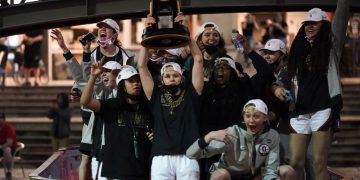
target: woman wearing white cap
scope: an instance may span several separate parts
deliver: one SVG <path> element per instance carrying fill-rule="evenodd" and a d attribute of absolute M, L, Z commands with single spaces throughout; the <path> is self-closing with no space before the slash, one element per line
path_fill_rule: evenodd
<path fill-rule="evenodd" d="M 97 47 L 91 51 L 90 48 L 91 43 L 90 42 L 84 46 L 83 61 L 84 74 L 83 75 L 85 79 L 89 79 L 90 66 L 95 60 L 99 60 L 105 57 L 104 61 L 115 61 L 123 65 L 128 65 L 135 66 L 134 58 L 134 54 L 131 52 L 123 49 L 117 38 L 118 38 L 120 31 L 119 25 L 113 19 L 107 18 L 102 21 L 97 23 L 96 25 L 99 29 L 98 30 Z"/>
<path fill-rule="evenodd" d="M 222 36 L 222 32 L 218 25 L 213 22 L 206 22 L 201 25 L 201 26 L 199 31 L 196 37 L 196 41 L 202 53 L 204 61 L 204 71 L 205 81 L 209 80 L 214 69 L 214 62 L 216 58 L 221 57 L 227 56 L 227 52 L 225 48 L 225 42 Z M 190 56 L 186 61 L 184 66 L 184 70 L 191 71 L 193 62 L 193 58 Z"/>
<path fill-rule="evenodd" d="M 244 122 L 245 124 L 231 126 L 226 129 L 216 131 L 212 131 L 208 133 L 203 137 L 195 141 L 188 149 L 186 153 L 187 156 L 194 159 L 207 158 L 221 153 L 220 161 L 212 165 L 212 174 L 210 179 L 215 180 L 246 179 L 246 180 L 261 179 L 267 180 L 280 179 L 293 179 L 295 174 L 290 166 L 284 166 L 280 168 L 287 171 L 280 171 L 281 174 L 279 175 L 279 134 L 268 126 L 268 110 L 266 105 L 261 99 L 254 99 L 247 102 L 243 107 L 242 111 Z"/>
<path fill-rule="evenodd" d="M 151 143 L 147 136 L 148 128 L 151 124 L 151 115 L 147 107 L 144 103 L 145 98 L 142 91 L 139 75 L 133 67 L 125 65 L 119 74 L 116 79 L 118 86 L 117 97 L 109 99 L 103 100 L 92 99 L 91 96 L 96 79 L 102 71 L 99 62 L 95 62 L 92 66 L 90 78 L 88 83 L 81 98 L 81 103 L 86 107 L 94 111 L 104 121 L 105 141 L 105 145 L 103 148 L 103 163 L 101 172 L 101 176 L 113 179 L 130 179 L 145 180 L 149 179 L 150 171 L 150 163 L 149 158 Z"/>
<path fill-rule="evenodd" d="M 79 149 L 79 151 L 91 157 L 91 174 L 94 179 L 107 179 L 102 177 L 100 173 L 102 168 L 103 151 L 103 147 L 105 144 L 103 137 L 104 132 L 103 125 L 103 120 L 91 110 L 91 114 L 87 123 L 86 129 L 83 133 L 82 138 Z M 102 83 L 94 87 L 93 98 L 101 100 L 115 98 L 117 94 L 117 87 L 116 78 L 122 67 L 120 64 L 114 61 L 109 61 L 102 66 L 101 78 Z M 85 166 L 85 161 L 84 163 L 82 159 L 81 165 Z"/>
<path fill-rule="evenodd" d="M 340 111 L 342 107 L 342 96 L 339 72 L 339 64 L 342 54 L 347 24 L 349 16 L 349 0 L 338 0 L 336 11 L 332 23 L 327 20 L 326 13 L 318 8 L 313 8 L 306 14 L 305 19 L 292 44 L 289 55 L 287 68 L 288 72 L 278 84 L 284 87 L 274 87 L 275 95 L 282 100 L 286 99 L 284 88 L 289 89 L 293 98 L 290 105 L 290 111 L 292 115 L 290 122 L 293 131 L 290 135 L 290 151 L 291 155 L 290 164 L 294 167 L 297 172 L 299 179 L 303 179 L 303 170 L 305 162 L 306 153 L 310 139 L 313 141 L 313 159 L 315 179 L 330 179 L 327 170 L 327 161 L 332 133 L 336 124 L 340 117 Z"/>
<path fill-rule="evenodd" d="M 56 40 L 63 52 L 63 55 L 66 61 L 71 72 L 72 77 L 74 81 L 74 84 L 71 90 L 76 89 L 80 92 L 75 96 L 70 93 L 70 97 L 74 99 L 80 99 L 81 95 L 81 90 L 83 89 L 87 82 L 87 81 L 83 76 L 83 69 L 81 65 L 75 57 L 68 48 L 65 42 L 62 34 L 59 29 L 51 29 L 51 37 Z M 92 141 L 90 142 L 84 141 L 87 137 L 86 133 L 94 130 L 86 130 L 91 127 L 87 126 L 93 123 L 95 117 L 92 111 L 81 106 L 81 113 L 83 124 L 82 133 L 82 140 L 80 144 L 79 150 L 83 153 L 79 169 L 79 180 L 83 180 L 88 179 L 87 174 L 88 165 L 91 153 L 91 149 Z M 104 95 L 109 93 L 103 93 L 101 90 L 99 93 Z M 96 170 L 91 174 L 96 176 Z M 91 166 L 96 166 L 94 162 Z M 99 83 L 100 87 L 103 83 Z M 92 134 L 90 137 L 92 140 Z M 101 89 L 103 88 L 98 88 Z"/>
<path fill-rule="evenodd" d="M 185 156 L 186 150 L 194 140 L 199 137 L 198 120 L 200 105 L 200 95 L 204 86 L 203 61 L 201 52 L 196 43 L 192 39 L 189 46 L 194 59 L 194 64 L 191 78 L 184 76 L 181 67 L 176 62 L 165 63 L 161 69 L 161 84 L 153 80 L 150 72 L 147 66 L 147 62 L 149 58 L 148 50 L 144 47 L 141 48 L 138 62 L 138 66 L 141 80 L 143 84 L 144 92 L 148 100 L 149 107 L 154 117 L 154 139 L 151 154 L 152 158 L 151 175 L 151 179 L 162 180 L 172 179 L 185 180 L 197 180 L 199 177 L 199 167 L 197 161 L 191 160 Z M 178 22 L 184 18 L 181 14 L 174 20 Z M 151 26 L 153 24 L 146 24 Z"/>

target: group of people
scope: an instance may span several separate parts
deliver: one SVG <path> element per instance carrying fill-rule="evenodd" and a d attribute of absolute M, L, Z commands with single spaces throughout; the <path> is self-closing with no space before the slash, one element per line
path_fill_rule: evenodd
<path fill-rule="evenodd" d="M 83 46 L 84 51 L 80 65 L 68 49 L 60 31 L 56 29 L 51 31 L 51 37 L 57 41 L 63 52 L 75 81 L 74 88 L 81 89 L 82 94 L 72 98 L 81 100 L 84 125 L 83 137 L 80 147 L 83 156 L 80 168 L 80 179 L 86 179 L 86 174 L 91 174 L 93 179 L 240 179 L 303 179 L 306 154 L 310 140 L 312 139 L 314 179 L 329 179 L 326 166 L 332 133 L 336 130 L 342 103 L 338 66 L 344 41 L 347 19 L 349 15 L 349 0 L 339 0 L 332 24 L 328 20 L 324 11 L 315 7 L 307 13 L 303 23 L 288 52 L 282 39 L 270 39 L 260 51 L 262 55 L 252 49 L 249 41 L 242 34 L 236 37 L 244 48 L 244 52 L 251 60 L 239 63 L 234 61 L 227 53 L 221 28 L 213 22 L 205 22 L 201 27 L 196 37 L 185 47 L 163 50 L 141 48 L 138 56 L 122 48 L 117 40 L 120 29 L 117 23 L 110 18 L 97 23 L 98 31 L 97 47 L 91 50 L 90 43 Z M 157 20 L 148 15 L 145 22 L 147 27 L 155 25 Z M 174 21 L 183 24 L 185 19 L 181 12 Z M 86 173 L 86 165 L 91 162 L 91 173 Z"/>
<path fill-rule="evenodd" d="M 247 38 L 252 48 L 260 46 L 257 44 L 265 44 L 268 40 L 273 39 L 278 39 L 282 40 L 286 45 L 287 43 L 288 29 L 288 25 L 280 12 L 276 13 L 273 19 L 269 18 L 263 21 L 259 22 L 256 20 L 256 16 L 253 14 L 246 14 L 244 21 L 241 24 L 242 31 L 244 36 Z M 254 36 L 256 32 L 260 33 L 261 37 L 261 38 L 258 42 Z"/>
<path fill-rule="evenodd" d="M 11 41 L 6 37 L 0 38 L 0 64 L 1 86 L 5 88 L 6 74 L 9 71 L 8 66 L 8 59 L 14 59 L 13 69 L 9 68 L 14 72 L 14 80 L 19 83 L 23 83 L 21 85 L 25 87 L 36 86 L 41 86 L 40 72 L 41 74 L 40 65 L 42 61 L 42 44 L 44 37 L 43 30 L 33 30 L 29 31 L 18 37 L 14 44 L 8 43 Z M 20 71 L 23 71 L 24 82 L 20 81 Z M 34 80 L 32 83 L 30 78 L 33 74 Z"/>

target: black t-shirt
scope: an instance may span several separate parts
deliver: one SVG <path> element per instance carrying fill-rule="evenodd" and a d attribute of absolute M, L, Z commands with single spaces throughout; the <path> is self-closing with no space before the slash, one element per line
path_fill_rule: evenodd
<path fill-rule="evenodd" d="M 112 98 L 114 99 L 101 100 L 101 109 L 99 113 L 105 124 L 105 140 L 103 164 L 101 175 L 105 177 L 119 179 L 149 179 L 150 173 L 150 163 L 149 159 L 151 144 L 146 135 L 147 127 L 150 123 L 151 119 L 151 115 L 146 106 L 141 104 L 139 105 L 131 105 L 124 102 L 122 104 L 118 99 Z M 137 148 L 133 145 L 137 144 Z M 137 153 L 139 157 L 135 157 Z M 136 149 L 138 150 L 136 154 Z M 137 143 L 135 141 L 136 138 Z"/>
<path fill-rule="evenodd" d="M 235 124 L 239 124 L 243 121 L 242 116 L 242 108 L 248 100 L 253 99 L 252 88 L 250 85 L 250 81 L 247 76 L 242 78 L 238 79 L 231 82 L 224 87 L 215 86 L 211 80 L 205 87 L 202 99 L 203 99 L 202 115 L 201 122 L 201 136 L 203 136 L 209 132 L 215 130 L 224 129 Z"/>
<path fill-rule="evenodd" d="M 199 136 L 198 121 L 198 117 L 200 110 L 200 106 L 201 102 L 200 97 L 197 93 L 191 82 L 184 81 L 185 86 L 180 96 L 175 100 L 169 103 L 170 94 L 160 87 L 155 84 L 152 96 L 149 102 L 149 106 L 154 117 L 154 140 L 152 148 L 152 156 L 165 155 L 176 155 L 185 154 L 187 149 Z"/>
<path fill-rule="evenodd" d="M 321 74 L 314 72 L 308 71 L 304 73 L 303 74 L 303 75 L 299 81 L 299 86 L 296 104 L 296 112 L 298 115 L 302 114 L 313 113 L 317 111 L 325 109 L 330 107 L 330 98 L 327 79 L 326 74 L 321 75 Z"/>
<path fill-rule="evenodd" d="M 266 93 L 265 93 L 271 85 L 276 79 L 272 68 L 264 59 L 264 58 L 254 51 L 253 51 L 248 54 L 248 55 L 251 60 L 254 67 L 257 71 L 257 73 L 250 78 L 251 84 L 253 88 L 256 98 L 259 98 L 263 100 L 267 103 L 268 99 L 267 101 Z"/>
<path fill-rule="evenodd" d="M 25 59 L 32 59 L 36 57 L 39 59 L 41 54 L 41 47 L 42 41 L 39 41 L 32 44 L 33 45 L 28 45 L 25 43 L 24 53 Z M 40 30 L 35 30 L 33 31 L 25 32 L 26 36 L 33 38 L 39 35 L 42 35 L 42 31 Z"/>

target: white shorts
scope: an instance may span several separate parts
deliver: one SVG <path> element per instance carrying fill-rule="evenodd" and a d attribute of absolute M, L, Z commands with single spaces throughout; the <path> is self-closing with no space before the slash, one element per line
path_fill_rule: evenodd
<path fill-rule="evenodd" d="M 97 161 L 96 158 L 92 157 L 94 158 L 91 158 L 91 167 L 92 179 L 104 180 L 108 180 L 107 179 L 106 177 L 102 177 L 101 175 L 102 167 L 102 162 Z"/>
<path fill-rule="evenodd" d="M 310 113 L 297 116 L 298 117 L 292 118 L 290 120 L 290 124 L 294 132 L 298 133 L 299 134 L 310 134 L 315 131 L 326 131 L 328 130 L 330 126 L 331 116 L 331 110 L 332 109 L 328 108 L 327 109 L 321 110 L 314 113 Z"/>
<path fill-rule="evenodd" d="M 181 180 L 198 180 L 199 178 L 199 166 L 197 161 L 195 160 L 190 159 L 184 155 L 166 155 L 162 156 L 154 156 L 152 160 L 151 173 L 151 179 L 154 180 L 174 180 L 172 179 Z"/>

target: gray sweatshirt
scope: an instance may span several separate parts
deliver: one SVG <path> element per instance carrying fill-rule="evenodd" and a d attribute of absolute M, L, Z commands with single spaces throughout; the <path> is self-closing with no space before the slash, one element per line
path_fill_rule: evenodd
<path fill-rule="evenodd" d="M 255 174 L 261 172 L 262 176 L 262 179 L 266 180 L 275 179 L 280 179 L 278 173 L 279 159 L 279 141 L 280 141 L 278 133 L 272 129 L 266 128 L 262 134 L 258 136 L 255 136 L 246 132 L 246 130 L 236 125 L 227 128 L 227 132 L 231 135 L 239 138 L 232 138 L 232 145 L 227 145 L 220 141 L 213 140 L 206 146 L 202 148 L 201 138 L 196 141 L 187 149 L 186 156 L 193 159 L 207 158 L 221 153 L 221 157 L 218 163 L 213 163 L 212 169 L 223 168 L 229 171 L 232 176 L 242 175 L 250 173 Z"/>

